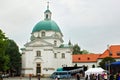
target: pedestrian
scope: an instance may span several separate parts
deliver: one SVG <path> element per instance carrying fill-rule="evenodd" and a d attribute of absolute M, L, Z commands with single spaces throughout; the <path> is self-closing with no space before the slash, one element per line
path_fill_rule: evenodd
<path fill-rule="evenodd" d="M 40 80 L 40 73 L 38 73 L 38 80 Z"/>
<path fill-rule="evenodd" d="M 120 72 L 118 75 L 118 80 L 120 80 Z"/>
<path fill-rule="evenodd" d="M 104 80 L 107 80 L 108 77 L 106 72 L 104 75 Z"/>
<path fill-rule="evenodd" d="M 97 79 L 96 73 L 95 75 L 94 73 L 92 79 L 95 80 Z"/>
<path fill-rule="evenodd" d="M 98 74 L 97 78 L 99 79 L 97 80 L 100 80 L 101 74 Z"/>
<path fill-rule="evenodd" d="M 29 80 L 31 80 L 32 75 L 30 73 L 29 76 Z"/>
<path fill-rule="evenodd" d="M 85 80 L 88 80 L 88 75 L 86 75 Z"/>
<path fill-rule="evenodd" d="M 0 80 L 3 80 L 2 75 L 0 75 Z"/>
<path fill-rule="evenodd" d="M 80 76 L 78 72 L 77 75 L 77 80 L 80 80 Z"/>

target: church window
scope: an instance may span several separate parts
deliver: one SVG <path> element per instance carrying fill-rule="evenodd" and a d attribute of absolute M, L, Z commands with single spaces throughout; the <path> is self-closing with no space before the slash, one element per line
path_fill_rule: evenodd
<path fill-rule="evenodd" d="M 54 58 L 57 58 L 57 53 L 54 53 Z"/>
<path fill-rule="evenodd" d="M 37 54 L 35 55 L 40 57 L 41 55 L 41 51 L 37 51 L 36 53 Z"/>
<path fill-rule="evenodd" d="M 41 73 L 41 65 L 42 64 L 38 63 L 36 65 L 36 70 L 37 74 L 40 73 Z"/>
<path fill-rule="evenodd" d="M 37 63 L 37 67 L 40 67 L 40 63 Z"/>
<path fill-rule="evenodd" d="M 43 31 L 41 34 L 42 38 L 43 37 L 45 36 L 45 32 Z"/>
<path fill-rule="evenodd" d="M 48 14 L 46 14 L 46 19 L 48 19 Z"/>
<path fill-rule="evenodd" d="M 63 52 L 62 54 L 62 58 L 65 58 L 65 54 Z"/>
<path fill-rule="evenodd" d="M 55 39 L 54 43 L 55 47 L 57 45 L 57 41 Z"/>

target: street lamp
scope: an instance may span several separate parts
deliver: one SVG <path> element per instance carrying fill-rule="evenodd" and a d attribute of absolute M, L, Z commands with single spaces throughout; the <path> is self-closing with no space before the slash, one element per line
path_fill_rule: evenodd
<path fill-rule="evenodd" d="M 108 61 L 108 70 L 110 74 L 110 61 Z"/>
<path fill-rule="evenodd" d="M 105 62 L 106 70 L 108 70 L 109 74 L 110 72 L 110 61 L 106 61 L 108 62 Z"/>

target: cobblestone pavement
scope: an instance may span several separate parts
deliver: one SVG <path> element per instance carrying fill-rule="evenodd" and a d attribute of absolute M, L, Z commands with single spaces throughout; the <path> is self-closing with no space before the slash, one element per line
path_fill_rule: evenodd
<path fill-rule="evenodd" d="M 23 78 L 17 77 L 8 77 L 10 78 L 5 78 L 2 80 L 30 80 L 28 77 L 21 77 Z M 44 78 L 39 79 L 42 80 L 54 80 L 56 79 Z M 77 80 L 75 79 L 59 79 L 62 80 Z M 31 80 L 38 80 L 37 78 L 31 78 Z M 83 80 L 85 79 L 81 79 L 79 80 Z"/>

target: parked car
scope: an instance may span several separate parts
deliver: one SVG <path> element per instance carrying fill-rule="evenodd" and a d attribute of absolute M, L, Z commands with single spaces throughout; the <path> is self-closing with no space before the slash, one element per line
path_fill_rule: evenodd
<path fill-rule="evenodd" d="M 2 74 L 2 76 L 1 74 L 2 78 L 8 78 L 9 76 L 9 74 Z"/>
<path fill-rule="evenodd" d="M 71 78 L 72 77 L 70 72 L 68 71 L 57 71 L 55 72 L 49 77 L 54 79 L 57 78 L 61 78 L 59 79 L 67 78 Z"/>

